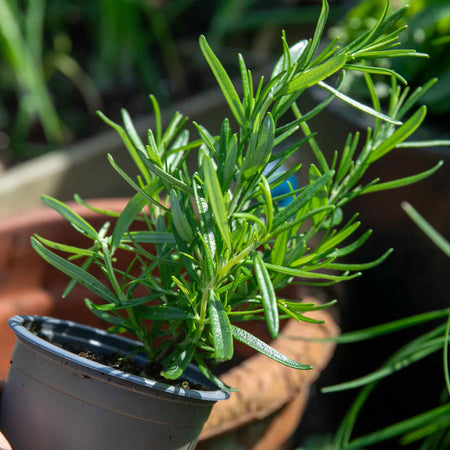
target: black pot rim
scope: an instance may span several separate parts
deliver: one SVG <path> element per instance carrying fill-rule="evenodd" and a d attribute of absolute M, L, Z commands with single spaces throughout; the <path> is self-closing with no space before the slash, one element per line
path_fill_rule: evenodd
<path fill-rule="evenodd" d="M 45 316 L 27 315 L 15 315 L 9 319 L 8 324 L 17 336 L 33 345 L 43 348 L 50 353 L 61 357 L 75 364 L 96 372 L 99 372 L 121 381 L 130 382 L 146 388 L 153 389 L 178 396 L 206 401 L 210 401 L 214 402 L 227 399 L 230 395 L 229 391 L 217 389 L 210 381 L 206 379 L 197 367 L 191 364 L 186 371 L 187 378 L 193 377 L 201 379 L 201 383 L 211 387 L 214 390 L 208 390 L 186 389 L 159 382 L 136 375 L 129 374 L 119 370 L 82 357 L 51 343 L 41 338 L 26 328 L 25 324 L 30 323 L 40 323 L 52 326 L 64 326 L 70 329 L 90 334 L 98 337 L 98 340 L 90 339 L 93 345 L 101 346 L 100 342 L 101 338 L 105 338 L 116 341 L 122 344 L 132 346 L 140 345 L 139 342 L 120 336 L 111 334 L 105 331 L 92 327 L 67 320 L 63 320 Z"/>

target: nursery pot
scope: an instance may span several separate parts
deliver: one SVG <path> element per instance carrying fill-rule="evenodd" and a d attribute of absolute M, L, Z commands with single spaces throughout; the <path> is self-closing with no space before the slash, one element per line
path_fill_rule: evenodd
<path fill-rule="evenodd" d="M 205 390 L 184 389 L 123 372 L 81 357 L 41 338 L 31 331 L 40 327 L 40 333 L 54 343 L 67 343 L 97 352 L 126 354 L 137 347 L 135 341 L 90 327 L 63 320 L 36 316 L 15 316 L 8 322 L 16 335 L 16 339 L 8 379 L 2 394 L 1 429 L 15 450 L 63 449 L 67 450 L 134 449 L 194 449 L 203 425 L 216 401 L 228 398 L 228 392 L 219 390 L 203 376 L 196 367 L 190 366 L 183 375 L 189 382 L 205 386 Z M 148 360 L 136 354 L 135 358 L 143 367 Z"/>

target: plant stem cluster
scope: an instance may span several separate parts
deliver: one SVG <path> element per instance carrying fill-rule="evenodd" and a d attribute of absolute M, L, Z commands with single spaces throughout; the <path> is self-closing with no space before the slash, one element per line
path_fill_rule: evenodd
<path fill-rule="evenodd" d="M 200 37 L 200 47 L 219 85 L 233 117 L 223 119 L 219 135 L 213 135 L 202 125 L 193 122 L 198 137 L 192 139 L 186 127 L 188 119 L 177 112 L 164 130 L 157 100 L 151 96 L 156 118 L 155 131 L 149 130 L 145 144 L 138 135 L 127 112 L 122 110 L 124 128 L 99 113 L 103 120 L 117 130 L 140 172 L 136 179 L 121 169 L 110 155 L 109 162 L 136 191 L 110 231 L 108 223 L 99 232 L 62 203 L 46 196 L 43 202 L 58 211 L 94 243 L 88 250 L 52 242 L 40 237 L 33 238 L 33 246 L 46 260 L 70 276 L 74 282 L 81 283 L 105 301 L 101 304 L 85 300 L 90 311 L 113 325 L 113 332 L 130 331 L 140 340 L 148 356 L 166 378 L 178 378 L 193 360 L 209 378 L 223 387 L 210 370 L 207 361 L 224 361 L 233 357 L 233 340 L 241 341 L 281 363 L 300 369 L 312 367 L 291 360 L 240 327 L 238 323 L 256 319 L 264 320 L 273 339 L 278 337 L 281 318 L 315 322 L 307 313 L 334 304 L 318 305 L 279 295 L 281 289 L 292 284 L 324 286 L 351 279 L 386 259 L 391 249 L 375 261 L 364 264 L 344 264 L 341 259 L 359 248 L 369 238 L 371 230 L 354 237 L 360 225 L 355 216 L 344 220 L 343 206 L 357 196 L 407 185 L 431 174 L 438 166 L 423 173 L 399 180 L 381 182 L 377 179 L 363 185 L 360 181 L 370 165 L 396 148 L 415 131 L 425 117 L 425 107 L 420 108 L 402 122 L 420 96 L 432 83 L 412 93 L 397 84 L 406 82 L 398 73 L 373 65 L 381 57 L 420 56 L 412 50 L 394 50 L 400 29 L 395 29 L 395 21 L 404 11 L 400 10 L 387 17 L 387 6 L 375 27 L 345 47 L 340 47 L 335 40 L 320 51 L 319 44 L 328 13 L 328 3 L 324 0 L 314 37 L 290 47 L 283 34 L 283 53 L 267 82 L 263 77 L 256 83 L 243 58 L 239 56 L 242 90 L 240 95 L 204 37 Z M 349 135 L 344 147 L 328 162 L 307 122 L 320 113 L 335 97 L 374 117 L 374 125 L 362 139 L 358 133 Z M 372 99 L 372 106 L 364 105 L 339 91 L 347 70 L 362 72 Z M 308 144 L 318 161 L 307 169 L 307 181 L 297 190 L 286 181 L 298 173 L 302 165 L 292 161 Z M 383 113 L 374 88 L 373 75 L 391 77 L 391 95 L 387 111 Z M 329 96 L 311 110 L 302 113 L 301 96 L 312 87 L 326 90 Z M 130 252 L 133 260 L 125 271 L 117 269 L 120 251 Z M 104 285 L 88 271 L 93 264 L 100 267 L 109 282 Z M 273 195 L 274 189 L 284 183 L 288 188 L 284 195 Z M 138 286 L 146 288 L 147 295 L 135 295 Z M 67 260 L 52 250 L 69 253 Z M 74 264 L 72 259 L 83 260 L 81 266 Z M 196 161 L 194 172 L 187 164 Z"/>

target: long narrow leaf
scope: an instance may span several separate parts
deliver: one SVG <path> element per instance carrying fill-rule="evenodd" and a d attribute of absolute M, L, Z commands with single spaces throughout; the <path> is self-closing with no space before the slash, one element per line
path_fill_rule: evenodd
<path fill-rule="evenodd" d="M 137 192 L 130 200 L 120 215 L 119 219 L 117 221 L 113 231 L 112 236 L 111 248 L 112 254 L 117 248 L 122 238 L 129 227 L 132 224 L 136 217 L 142 210 L 147 203 L 147 199 L 143 196 Z"/>
<path fill-rule="evenodd" d="M 261 293 L 263 307 L 268 328 L 272 338 L 277 339 L 279 332 L 279 320 L 277 299 L 275 293 L 270 276 L 262 259 L 258 253 L 255 253 L 253 260 L 255 268 L 256 277 L 259 289 Z"/>
<path fill-rule="evenodd" d="M 80 284 L 84 286 L 94 293 L 110 303 L 117 303 L 117 299 L 112 292 L 93 276 L 74 264 L 55 254 L 43 246 L 36 238 L 32 237 L 31 240 L 31 244 L 34 250 L 46 261 L 51 265 L 75 280 Z"/>
<path fill-rule="evenodd" d="M 86 298 L 84 301 L 87 307 L 94 315 L 98 317 L 104 321 L 112 324 L 116 326 L 122 327 L 131 331 L 133 328 L 129 322 L 125 319 L 111 314 L 107 312 L 97 309 L 97 305 L 88 299 Z"/>
<path fill-rule="evenodd" d="M 276 350 L 253 335 L 244 330 L 237 327 L 231 324 L 231 327 L 234 339 L 248 346 L 270 358 L 286 366 L 297 369 L 304 370 L 309 370 L 313 368 L 311 365 L 302 364 L 295 361 L 287 357 Z"/>
<path fill-rule="evenodd" d="M 222 361 L 231 359 L 233 355 L 233 339 L 230 322 L 228 316 L 223 307 L 222 303 L 214 292 L 211 293 L 208 303 L 208 309 L 215 353 L 215 359 Z"/>
<path fill-rule="evenodd" d="M 129 233 L 123 238 L 122 242 L 127 242 L 148 243 L 155 244 L 175 244 L 175 239 L 172 233 L 168 232 L 144 231 L 134 231 Z"/>
<path fill-rule="evenodd" d="M 43 195 L 41 198 L 44 204 L 50 207 L 56 211 L 84 234 L 94 240 L 98 239 L 98 234 L 94 228 L 87 222 L 76 213 L 63 203 L 49 196 Z"/>
<path fill-rule="evenodd" d="M 343 67 L 346 62 L 347 58 L 345 54 L 341 54 L 335 56 L 318 66 L 296 75 L 288 85 L 286 93 L 288 94 L 303 89 L 313 86 L 337 72 Z"/>
<path fill-rule="evenodd" d="M 202 35 L 199 40 L 201 49 L 217 81 L 228 104 L 232 112 L 238 123 L 242 126 L 245 124 L 245 111 L 237 93 L 229 77 L 222 65 L 215 55 L 207 42 L 206 38 Z"/>
<path fill-rule="evenodd" d="M 433 423 L 441 417 L 450 415 L 450 403 L 445 403 L 447 404 L 438 407 L 426 412 L 397 423 L 383 429 L 358 438 L 350 442 L 346 449 L 360 449 L 392 438 L 408 432 L 420 426 Z"/>
<path fill-rule="evenodd" d="M 450 256 L 450 244 L 431 224 L 427 221 L 407 202 L 403 202 L 402 207 L 405 211 L 416 224 L 447 256 Z"/>
<path fill-rule="evenodd" d="M 179 350 L 173 355 L 169 361 L 165 360 L 163 361 L 163 365 L 165 368 L 161 373 L 162 376 L 168 379 L 176 379 L 180 377 L 191 361 L 195 354 L 196 344 L 192 342 L 185 346 L 177 349 Z"/>
<path fill-rule="evenodd" d="M 399 121 L 379 112 L 372 108 L 357 101 L 337 90 L 322 81 L 319 81 L 318 85 L 334 95 L 341 100 L 347 103 L 353 107 L 370 115 L 387 122 L 397 125 L 401 125 L 403 123 Z"/>
<path fill-rule="evenodd" d="M 209 156 L 205 155 L 203 159 L 203 168 L 205 180 L 206 194 L 208 200 L 210 204 L 215 217 L 218 228 L 225 243 L 228 248 L 231 249 L 231 241 L 227 214 L 222 193 L 215 169 Z"/>
<path fill-rule="evenodd" d="M 266 267 L 268 270 L 272 270 L 276 272 L 295 277 L 302 278 L 314 279 L 337 280 L 342 281 L 349 280 L 356 277 L 361 275 L 359 272 L 351 275 L 345 275 L 339 276 L 321 273 L 313 272 L 309 272 L 305 270 L 301 270 L 282 266 L 277 266 L 272 264 L 266 263 Z"/>
<path fill-rule="evenodd" d="M 368 187 L 362 191 L 359 195 L 382 191 L 399 188 L 415 183 L 426 178 L 430 176 L 434 173 L 443 165 L 443 161 L 441 161 L 432 168 L 428 170 L 412 176 L 406 177 L 391 181 L 382 183 L 378 183 Z"/>
<path fill-rule="evenodd" d="M 330 181 L 334 174 L 334 171 L 330 171 L 323 175 L 319 178 L 312 184 L 307 186 L 301 194 L 292 201 L 289 205 L 282 209 L 278 215 L 274 218 L 273 225 L 274 230 L 283 224 L 291 217 L 300 209 L 313 199 L 316 194 Z"/>
<path fill-rule="evenodd" d="M 381 145 L 374 149 L 369 159 L 369 162 L 373 162 L 379 159 L 386 154 L 391 150 L 396 147 L 396 145 L 402 142 L 414 132 L 420 125 L 425 118 L 427 109 L 426 106 L 422 106 L 400 127 L 388 138 L 383 141 Z"/>

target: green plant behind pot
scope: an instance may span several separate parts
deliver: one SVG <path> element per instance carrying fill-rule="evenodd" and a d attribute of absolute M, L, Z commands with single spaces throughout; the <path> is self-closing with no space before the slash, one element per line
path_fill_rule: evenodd
<path fill-rule="evenodd" d="M 321 389 L 326 393 L 362 388 L 346 413 L 332 441 L 328 439 L 312 447 L 306 444 L 305 448 L 356 449 L 365 448 L 398 438 L 399 445 L 420 444 L 420 449 L 448 449 L 450 442 L 450 382 L 448 353 L 450 338 L 450 307 L 443 309 L 430 311 L 372 327 L 343 334 L 333 340 L 338 343 L 345 344 L 353 343 L 375 338 L 430 322 L 440 322 L 438 325 L 415 337 L 393 353 L 378 369 L 359 378 Z M 438 352 L 442 352 L 443 362 L 442 392 L 438 406 L 382 428 L 360 436 L 353 437 L 355 425 L 369 397 L 378 386 L 390 376 L 411 366 Z M 446 256 L 450 256 L 450 243 L 407 202 L 403 202 L 402 207 L 409 216 Z M 421 378 L 414 370 L 414 383 L 418 383 L 424 391 L 430 386 L 429 382 L 421 384 Z M 429 373 L 433 366 L 429 365 Z M 406 395 L 410 396 L 410 389 Z"/>
<path fill-rule="evenodd" d="M 202 125 L 194 123 L 198 136 L 192 140 L 185 126 L 188 119 L 177 113 L 164 131 L 157 101 L 151 95 L 156 117 L 155 131 L 149 130 L 145 144 L 138 135 L 127 112 L 122 110 L 125 130 L 100 113 L 101 117 L 120 134 L 139 171 L 137 178 L 125 173 L 109 155 L 109 162 L 136 191 L 112 228 L 108 222 L 98 231 L 58 200 L 44 196 L 43 201 L 70 221 L 73 226 L 92 241 L 91 247 L 83 249 L 49 241 L 39 236 L 32 238 L 32 246 L 48 262 L 72 278 L 66 293 L 79 282 L 105 301 L 101 305 L 86 299 L 86 305 L 92 312 L 113 325 L 113 332 L 130 331 L 138 338 L 155 369 L 168 379 L 178 378 L 193 360 L 212 381 L 222 384 L 211 372 L 208 363 L 229 360 L 233 355 L 233 341 L 240 341 L 281 363 L 297 369 L 311 369 L 310 365 L 289 359 L 243 329 L 240 323 L 253 319 L 264 320 L 273 339 L 279 335 L 280 319 L 292 317 L 299 321 L 315 322 L 307 313 L 334 304 L 318 305 L 284 298 L 279 292 L 285 286 L 296 284 L 323 286 L 351 279 L 384 260 L 391 250 L 367 264 L 347 264 L 339 261 L 360 247 L 370 236 L 370 229 L 355 237 L 360 224 L 354 217 L 344 219 L 343 206 L 357 196 L 410 184 L 432 174 L 441 164 L 420 174 L 394 181 L 360 183 L 360 179 L 371 165 L 398 146 L 417 129 L 427 113 L 423 106 L 406 117 L 424 90 L 417 90 L 408 97 L 396 83 L 403 78 L 394 72 L 365 63 L 386 52 L 391 56 L 415 56 L 414 50 L 386 51 L 397 31 L 394 24 L 398 14 L 386 16 L 387 6 L 374 28 L 345 47 L 340 47 L 334 42 L 321 51 L 317 51 L 329 9 L 325 0 L 313 39 L 289 47 L 283 35 L 283 53 L 267 82 L 262 77 L 256 84 L 243 58 L 239 56 L 243 95 L 239 94 L 204 37 L 200 37 L 200 46 L 230 108 L 232 119 L 224 118 L 219 136 L 211 135 Z M 321 112 L 335 97 L 374 117 L 374 126 L 361 141 L 358 133 L 349 136 L 343 150 L 327 161 L 306 122 Z M 309 145 L 318 161 L 307 169 L 307 182 L 300 188 L 277 197 L 271 191 L 301 169 L 301 165 L 293 162 L 295 155 Z M 346 70 L 356 70 L 364 73 L 373 106 L 362 105 L 339 91 Z M 370 73 L 391 76 L 391 101 L 387 113 L 381 113 Z M 301 95 L 313 85 L 329 91 L 329 97 L 310 111 L 301 111 Z M 127 270 L 118 270 L 118 250 L 132 253 L 132 261 Z M 103 284 L 89 272 L 94 266 L 99 266 L 109 283 Z M 292 145 L 282 146 L 299 131 L 305 136 Z M 187 157 L 198 164 L 194 172 L 188 168 Z M 291 160 L 291 168 L 284 172 L 277 169 Z M 286 207 L 279 204 L 286 196 L 292 199 Z M 147 290 L 146 295 L 136 294 L 138 286 Z M 70 256 L 63 258 L 51 250 L 62 251 Z M 72 260 L 82 260 L 82 265 L 73 264 Z M 161 344 L 160 337 L 169 335 Z"/>
<path fill-rule="evenodd" d="M 450 98 L 450 58 L 448 57 L 450 49 L 450 3 L 446 0 L 414 0 L 400 23 L 404 28 L 402 38 L 406 46 L 411 46 L 430 55 L 430 59 L 420 61 L 400 58 L 394 61 L 385 60 L 379 63 L 401 72 L 405 76 L 412 87 L 416 87 L 424 83 L 431 77 L 438 77 L 439 81 L 435 89 L 431 90 L 423 97 L 423 101 L 428 107 L 431 114 L 444 117 L 449 112 Z M 342 21 L 330 29 L 329 36 L 339 35 L 345 43 L 353 40 L 357 35 L 371 27 L 382 9 L 383 3 L 378 0 L 364 0 L 351 9 Z M 386 92 L 386 85 L 383 80 L 379 80 L 379 93 Z M 401 0 L 399 4 L 407 4 L 408 2 Z M 359 80 L 354 80 L 358 84 Z"/>

